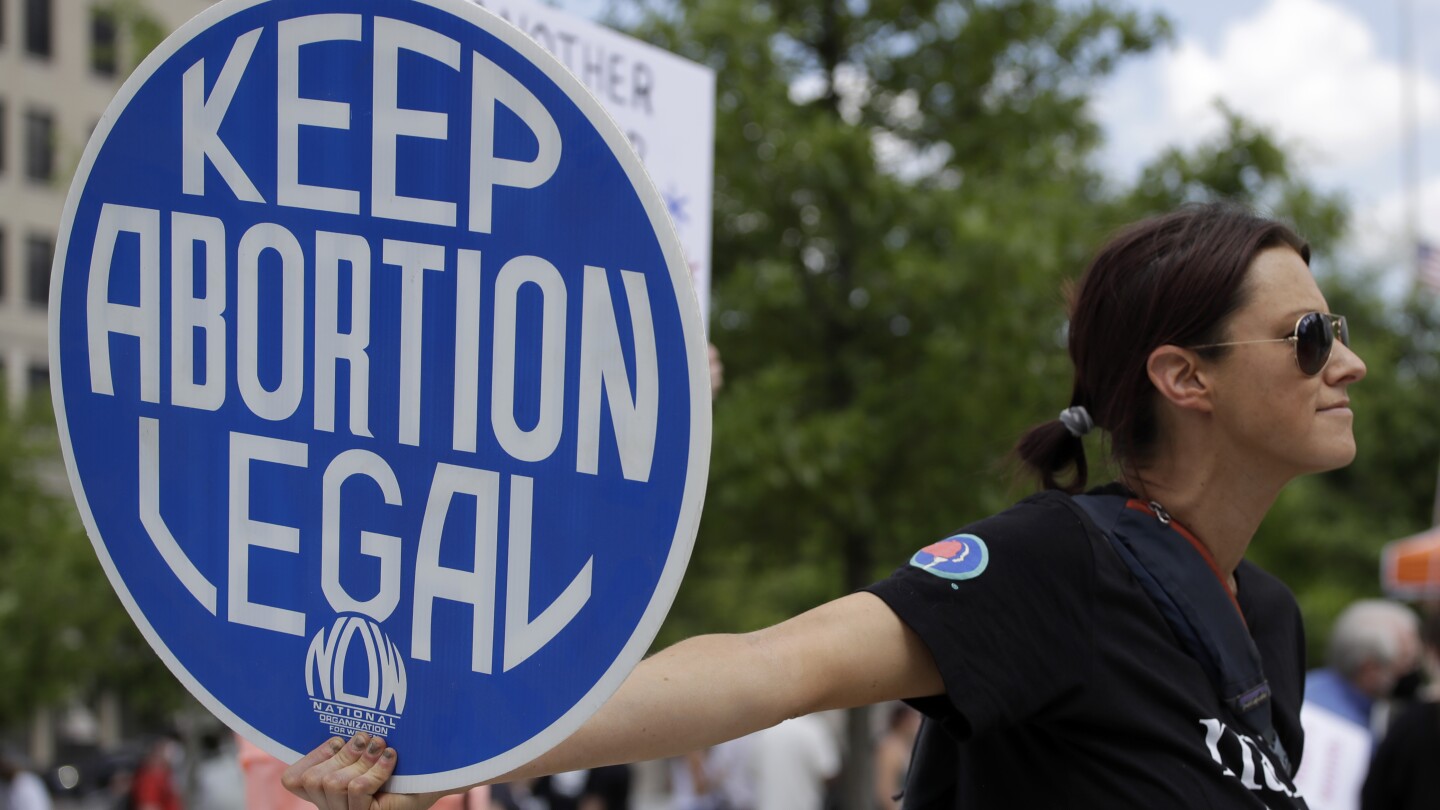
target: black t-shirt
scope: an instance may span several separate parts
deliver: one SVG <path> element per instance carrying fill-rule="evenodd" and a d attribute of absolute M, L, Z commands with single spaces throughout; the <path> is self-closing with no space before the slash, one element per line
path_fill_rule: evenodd
<path fill-rule="evenodd" d="M 1440 703 L 1423 703 L 1413 707 L 1397 719 L 1377 748 L 1363 787 L 1361 802 L 1362 810 L 1433 810 L 1440 807 L 1440 736 Z"/>
<path fill-rule="evenodd" d="M 988 808 L 1305 808 L 1290 778 L 1260 740 L 1230 720 L 1200 664 L 1185 653 L 1167 623 L 1105 538 L 1068 496 L 1051 490 L 1031 497 L 1004 512 L 967 527 L 959 541 L 933 545 L 887 579 L 870 586 L 924 642 L 936 660 L 947 694 L 912 702 L 960 740 L 957 807 L 973 810 Z M 1303 741 L 1298 713 L 1303 693 L 1304 638 L 1298 608 L 1288 588 L 1256 566 L 1243 562 L 1236 572 L 1238 599 L 1273 691 L 1273 722 L 1292 763 L 1299 763 Z M 936 555 L 964 562 L 936 564 Z"/>

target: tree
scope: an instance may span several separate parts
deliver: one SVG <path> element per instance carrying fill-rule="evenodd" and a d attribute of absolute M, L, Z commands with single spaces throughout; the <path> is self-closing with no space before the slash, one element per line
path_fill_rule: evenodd
<path fill-rule="evenodd" d="M 106 580 L 66 489 L 52 414 L 45 399 L 36 396 L 21 414 L 0 408 L 0 636 L 6 639 L 6 654 L 0 657 L 0 728 L 26 723 L 36 708 L 91 697 L 106 689 L 124 695 L 128 709 L 139 718 L 156 718 L 179 703 L 183 691 L 146 644 Z"/>

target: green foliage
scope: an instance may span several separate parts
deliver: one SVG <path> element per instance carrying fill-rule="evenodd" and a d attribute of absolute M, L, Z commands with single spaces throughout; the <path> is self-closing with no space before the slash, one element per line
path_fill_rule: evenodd
<path fill-rule="evenodd" d="M 130 63 L 121 67 L 121 74 L 128 74 L 165 39 L 169 32 L 167 26 L 154 13 L 147 4 L 147 0 L 110 0 L 97 6 L 94 13 L 106 16 L 119 32 L 127 32 L 131 45 L 129 51 Z M 108 54 L 113 61 L 116 55 Z"/>
<path fill-rule="evenodd" d="M 0 407 L 0 637 L 5 638 L 5 654 L 0 657 L 0 727 L 14 727 L 27 721 L 36 706 L 51 705 L 108 690 L 124 695 L 128 710 L 139 717 L 153 717 L 174 706 L 183 693 L 141 637 L 115 595 L 82 528 L 64 482 L 53 420 L 46 400 L 37 396 L 20 415 Z"/>

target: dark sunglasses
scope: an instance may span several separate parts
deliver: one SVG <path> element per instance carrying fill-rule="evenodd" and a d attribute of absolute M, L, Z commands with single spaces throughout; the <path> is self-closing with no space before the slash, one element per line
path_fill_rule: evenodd
<path fill-rule="evenodd" d="M 1297 366 L 1307 376 L 1314 376 L 1324 369 L 1329 359 L 1337 335 L 1342 344 L 1349 346 L 1348 324 L 1344 316 L 1318 312 L 1309 312 L 1299 318 L 1291 335 L 1282 338 L 1239 341 L 1211 344 L 1189 347 L 1196 350 L 1250 344 L 1282 342 L 1293 342 Z"/>

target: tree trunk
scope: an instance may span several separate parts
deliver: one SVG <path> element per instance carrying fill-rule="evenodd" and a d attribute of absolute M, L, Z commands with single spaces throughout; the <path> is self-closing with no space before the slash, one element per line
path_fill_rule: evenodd
<path fill-rule="evenodd" d="M 841 780 L 841 810 L 870 810 L 874 807 L 873 738 L 871 727 L 872 710 L 868 705 L 848 710 L 846 720 L 844 764 Z M 847 590 L 854 591 L 869 584 L 873 564 L 868 532 L 851 528 L 844 536 L 844 573 Z"/>

